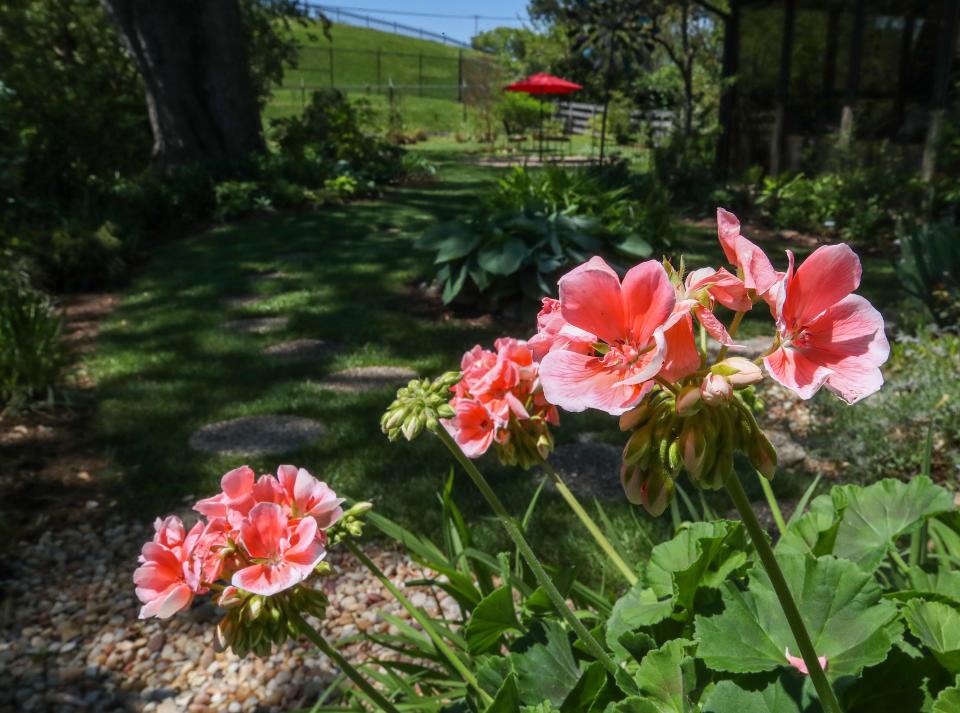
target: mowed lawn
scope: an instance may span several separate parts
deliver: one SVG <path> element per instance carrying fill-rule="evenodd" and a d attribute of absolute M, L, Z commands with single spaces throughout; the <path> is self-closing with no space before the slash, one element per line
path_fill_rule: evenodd
<path fill-rule="evenodd" d="M 347 497 L 373 500 L 379 511 L 418 531 L 439 536 L 438 493 L 453 464 L 440 443 L 427 434 L 414 443 L 389 443 L 379 430 L 379 417 L 392 397 L 392 388 L 361 394 L 336 393 L 319 385 L 325 375 L 349 367 L 379 365 L 406 366 L 427 377 L 458 367 L 461 354 L 476 343 L 489 344 L 501 330 L 458 320 L 444 320 L 428 310 L 418 309 L 409 289 L 430 274 L 430 257 L 413 249 L 413 239 L 435 220 L 454 217 L 475 204 L 479 192 L 497 178 L 497 170 L 442 161 L 442 181 L 430 185 L 397 189 L 377 201 L 362 201 L 309 214 L 272 216 L 224 227 L 160 248 L 126 291 L 119 306 L 106 323 L 88 367 L 98 384 L 97 432 L 118 468 L 112 480 L 122 501 L 146 518 L 214 490 L 222 472 L 246 462 L 262 473 L 288 462 L 306 467 Z M 281 414 L 315 418 L 328 426 L 326 435 L 298 451 L 265 457 L 220 457 L 191 450 L 190 434 L 208 423 L 255 414 Z M 597 582 L 602 561 L 557 496 L 545 492 L 531 524 L 531 536 L 551 561 L 578 565 Z M 650 522 L 622 500 L 605 506 L 617 537 L 632 556 L 641 557 L 665 525 Z M 464 476 L 456 479 L 455 498 L 474 528 L 479 545 L 509 549 L 499 527 Z M 504 501 L 521 517 L 539 482 L 539 476 L 501 469 L 491 455 L 482 462 Z M 292 363 L 262 353 L 271 343 L 302 338 L 321 339 L 340 346 L 331 356 Z M 236 318 L 288 316 L 287 326 L 264 335 L 229 331 L 224 324 Z M 569 416 L 558 440 L 572 440 L 580 430 L 616 430 L 612 420 L 598 415 Z M 260 295 L 261 301 L 241 308 L 230 307 L 230 298 Z"/>

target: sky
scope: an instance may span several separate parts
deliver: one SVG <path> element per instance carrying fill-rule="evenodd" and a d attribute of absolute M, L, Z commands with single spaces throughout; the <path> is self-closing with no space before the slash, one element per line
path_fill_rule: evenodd
<path fill-rule="evenodd" d="M 336 13 L 334 9 L 338 7 L 351 12 L 427 30 L 445 35 L 453 39 L 468 42 L 475 32 L 475 28 L 482 31 L 499 26 L 521 27 L 526 19 L 526 0 L 460 0 L 456 2 L 449 0 L 317 0 L 317 4 L 329 9 L 328 16 L 336 22 Z M 429 14 L 467 16 L 463 17 L 428 17 Z"/>

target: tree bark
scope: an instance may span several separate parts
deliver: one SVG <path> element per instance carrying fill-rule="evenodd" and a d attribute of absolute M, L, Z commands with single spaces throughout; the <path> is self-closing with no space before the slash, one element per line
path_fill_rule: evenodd
<path fill-rule="evenodd" d="M 107 13 L 116 25 L 122 40 L 143 78 L 154 142 L 153 153 L 155 162 L 163 169 L 194 162 L 232 160 L 264 149 L 261 122 L 250 70 L 244 30 L 238 0 L 102 0 Z"/>

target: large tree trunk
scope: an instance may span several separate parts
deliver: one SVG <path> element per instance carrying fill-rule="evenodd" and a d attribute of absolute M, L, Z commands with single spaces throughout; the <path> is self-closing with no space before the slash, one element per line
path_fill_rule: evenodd
<path fill-rule="evenodd" d="M 144 79 L 149 115 L 154 137 L 154 159 L 163 168 L 199 161 L 234 159 L 264 149 L 259 111 L 251 77 L 244 30 L 237 0 L 101 0 L 113 20 L 125 45 Z"/>
<path fill-rule="evenodd" d="M 715 172 L 718 178 L 725 179 L 730 175 L 732 163 L 732 149 L 736 127 L 736 113 L 737 97 L 736 76 L 739 72 L 740 34 L 740 0 L 731 0 L 728 13 L 722 17 L 724 28 L 724 38 L 722 60 L 722 85 L 718 116 L 721 132 L 717 143 L 715 159 Z"/>

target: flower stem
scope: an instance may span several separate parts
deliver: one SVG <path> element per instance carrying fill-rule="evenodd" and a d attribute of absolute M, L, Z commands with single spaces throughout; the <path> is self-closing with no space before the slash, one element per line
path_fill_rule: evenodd
<path fill-rule="evenodd" d="M 771 510 L 772 516 L 779 532 L 782 537 L 787 527 L 786 523 L 771 485 L 768 479 L 758 472 L 758 478 L 768 504 Z"/>
<path fill-rule="evenodd" d="M 449 661 L 467 684 L 474 688 L 483 703 L 484 707 L 488 706 L 494 701 L 479 684 L 478 680 L 469 669 L 436 631 L 432 623 L 422 610 L 414 606 L 399 589 L 361 549 L 351 539 L 346 539 L 344 543 L 351 553 L 366 566 L 368 570 L 380 580 L 397 600 L 411 615 L 420 625 L 439 650 Z"/>
<path fill-rule="evenodd" d="M 735 472 L 726 480 L 726 488 L 733 501 L 752 540 L 777 596 L 807 668 L 825 713 L 843 713 L 833 690 L 823 671 L 803 620 L 764 532 L 755 515 L 737 474 Z"/>
<path fill-rule="evenodd" d="M 745 311 L 737 311 L 735 314 L 730 326 L 727 331 L 730 337 L 736 336 L 735 335 L 745 314 Z M 721 345 L 716 361 L 718 363 L 724 359 L 728 350 L 728 345 Z"/>
<path fill-rule="evenodd" d="M 387 713 L 399 713 L 398 709 L 373 687 L 359 671 L 355 668 L 315 629 L 296 611 L 291 609 L 288 614 L 299 630 L 303 634 L 332 660 L 340 669 L 348 677 L 383 711 Z"/>
<path fill-rule="evenodd" d="M 449 450 L 464 469 L 485 498 L 498 517 L 542 588 L 556 609 L 587 649 L 607 670 L 612 675 L 616 675 L 618 667 L 577 616 L 567 605 L 563 597 L 550 578 L 524 536 L 482 474 L 442 427 L 433 431 Z"/>
<path fill-rule="evenodd" d="M 676 395 L 678 393 L 678 389 L 676 386 L 660 376 L 655 376 L 654 379 L 658 384 L 666 390 Z"/>
<path fill-rule="evenodd" d="M 550 478 L 561 495 L 568 505 L 574 512 L 599 546 L 631 586 L 637 583 L 638 579 L 636 575 L 621 557 L 568 487 L 559 474 L 549 462 L 543 462 L 543 468 Z"/>

